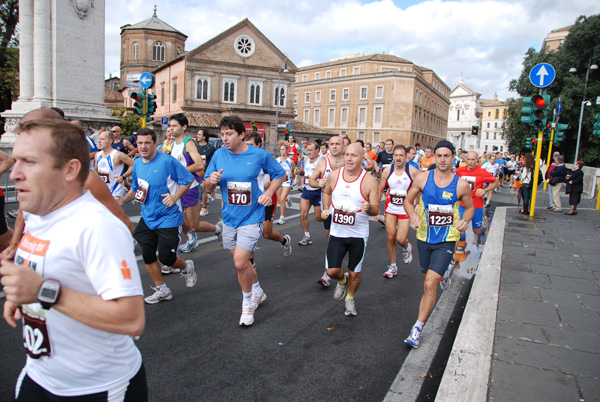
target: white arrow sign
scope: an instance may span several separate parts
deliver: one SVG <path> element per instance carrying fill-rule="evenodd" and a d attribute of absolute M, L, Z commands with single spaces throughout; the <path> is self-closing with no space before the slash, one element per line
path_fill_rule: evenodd
<path fill-rule="evenodd" d="M 140 83 L 146 84 L 146 85 L 152 81 L 151 78 L 147 77 L 145 77 L 139 81 L 142 82 Z"/>
<path fill-rule="evenodd" d="M 543 64 L 536 75 L 540 76 L 540 86 L 544 86 L 544 80 L 545 76 L 549 75 L 544 65 Z"/>

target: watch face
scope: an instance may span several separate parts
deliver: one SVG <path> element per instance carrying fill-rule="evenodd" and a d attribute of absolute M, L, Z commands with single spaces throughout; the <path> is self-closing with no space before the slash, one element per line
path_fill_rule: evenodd
<path fill-rule="evenodd" d="M 40 299 L 46 299 L 50 301 L 54 300 L 57 294 L 57 290 L 48 288 L 46 288 L 46 287 L 42 289 L 40 295 Z"/>
<path fill-rule="evenodd" d="M 58 297 L 58 294 L 60 290 L 60 283 L 57 281 L 48 279 L 44 282 L 41 287 L 38 296 L 38 301 L 45 303 L 55 303 Z"/>

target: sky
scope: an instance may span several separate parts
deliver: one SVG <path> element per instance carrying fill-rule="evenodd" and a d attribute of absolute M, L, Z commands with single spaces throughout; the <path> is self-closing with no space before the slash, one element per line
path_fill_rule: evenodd
<path fill-rule="evenodd" d="M 151 17 L 156 2 L 158 17 L 188 36 L 185 50 L 191 50 L 247 18 L 299 67 L 327 62 L 333 58 L 352 54 L 389 53 L 433 70 L 452 89 L 463 78 L 466 85 L 486 99 L 492 99 L 495 92 L 501 100 L 517 96 L 508 90 L 509 80 L 519 77 L 525 52 L 531 47 L 540 50 L 543 40 L 550 31 L 573 24 L 580 15 L 588 16 L 600 13 L 600 3 L 596 0 L 443 1 L 391 0 L 370 1 L 366 0 L 223 0 L 212 2 L 201 2 L 197 0 L 106 0 L 106 75 L 119 75 L 120 51 L 120 26 L 134 24 Z"/>

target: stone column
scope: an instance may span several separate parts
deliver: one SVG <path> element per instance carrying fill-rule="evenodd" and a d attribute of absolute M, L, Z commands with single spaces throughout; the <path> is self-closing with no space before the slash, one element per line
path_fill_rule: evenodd
<path fill-rule="evenodd" d="M 40 102 L 52 102 L 52 40 L 51 17 L 50 9 L 51 5 L 51 1 L 35 1 L 33 5 L 33 12 L 34 26 L 33 37 L 33 69 L 34 85 L 33 100 Z"/>
<path fill-rule="evenodd" d="M 20 83 L 20 92 L 19 101 L 28 101 L 32 99 L 33 95 L 33 84 L 34 84 L 33 69 L 33 0 L 20 0 L 19 5 L 19 36 L 20 44 L 19 49 L 20 65 L 19 69 Z"/>

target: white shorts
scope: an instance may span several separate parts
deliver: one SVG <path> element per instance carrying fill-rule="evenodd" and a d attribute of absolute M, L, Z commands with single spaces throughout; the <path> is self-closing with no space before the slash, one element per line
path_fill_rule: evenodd
<path fill-rule="evenodd" d="M 224 224 L 222 232 L 223 245 L 224 249 L 233 250 L 238 246 L 252 253 L 255 249 L 258 241 L 262 236 L 263 222 L 241 226 L 236 229 L 228 225 Z"/>

